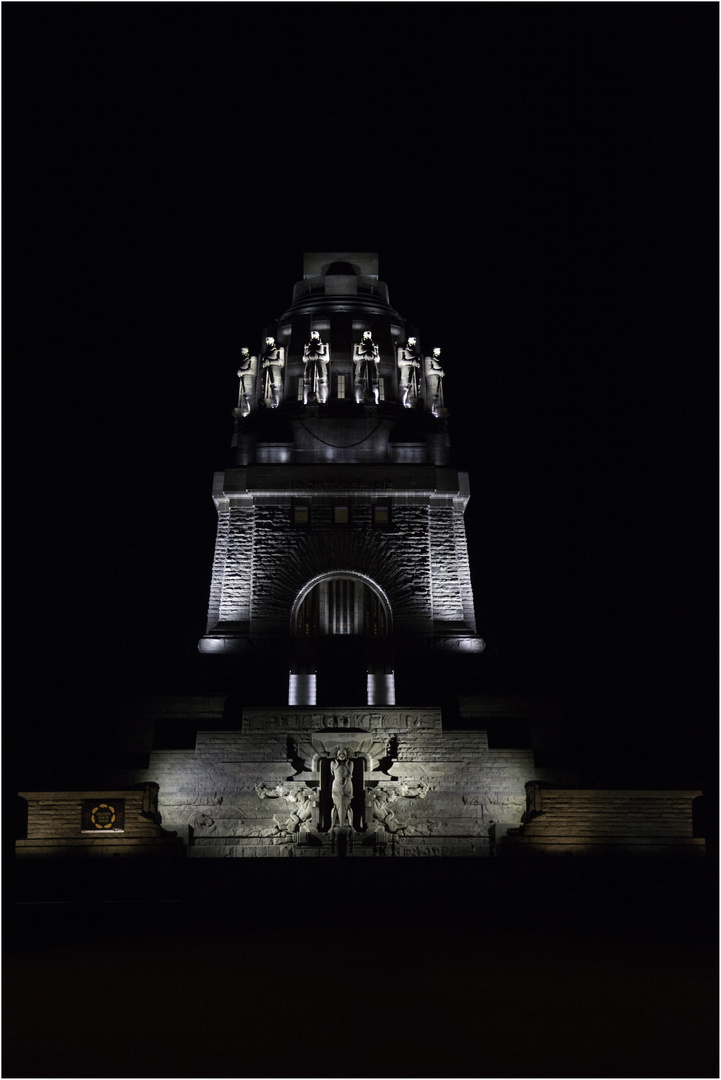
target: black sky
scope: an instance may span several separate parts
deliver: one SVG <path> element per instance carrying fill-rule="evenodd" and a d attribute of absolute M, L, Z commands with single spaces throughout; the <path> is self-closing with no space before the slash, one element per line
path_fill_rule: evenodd
<path fill-rule="evenodd" d="M 551 657 L 589 774 L 633 782 L 704 783 L 715 761 L 717 402 L 717 6 L 710 4 L 5 4 L 4 8 L 5 264 L 5 455 L 6 731 L 20 778 L 63 761 L 90 764 L 101 751 L 115 687 L 142 658 L 191 652 L 203 630 L 214 535 L 211 474 L 228 463 L 237 352 L 286 308 L 306 250 L 376 250 L 393 305 L 443 347 L 454 444 L 472 476 L 468 524 L 479 630 L 497 655 Z"/>

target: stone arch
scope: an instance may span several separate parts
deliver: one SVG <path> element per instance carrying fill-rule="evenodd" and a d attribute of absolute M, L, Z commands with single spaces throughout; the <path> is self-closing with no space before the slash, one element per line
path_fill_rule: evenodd
<path fill-rule="evenodd" d="M 376 637 L 390 636 L 392 629 L 392 609 L 386 593 L 373 579 L 356 571 L 336 570 L 314 576 L 299 592 L 292 606 L 291 617 L 291 635 L 316 636 L 342 634 L 366 634 Z M 346 583 L 348 588 L 336 588 Z"/>
<path fill-rule="evenodd" d="M 392 610 L 385 591 L 370 577 L 355 571 L 337 569 L 314 576 L 298 592 L 292 605 L 291 616 L 289 705 L 350 706 L 368 704 L 393 704 L 395 700 L 394 675 L 391 640 Z"/>

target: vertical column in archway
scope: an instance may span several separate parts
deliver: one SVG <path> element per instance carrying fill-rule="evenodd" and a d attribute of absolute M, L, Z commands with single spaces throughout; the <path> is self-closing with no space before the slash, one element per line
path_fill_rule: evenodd
<path fill-rule="evenodd" d="M 372 705 L 395 705 L 395 689 L 394 672 L 383 673 L 369 672 L 367 675 L 367 704 Z"/>

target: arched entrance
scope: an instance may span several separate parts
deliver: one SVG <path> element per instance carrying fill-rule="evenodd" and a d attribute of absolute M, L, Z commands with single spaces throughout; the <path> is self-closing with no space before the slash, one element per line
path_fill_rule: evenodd
<path fill-rule="evenodd" d="M 348 705 L 373 704 L 392 704 L 395 700 L 392 658 L 390 645 L 391 611 L 387 598 L 379 587 L 366 576 L 350 572 L 335 572 L 320 577 L 308 583 L 296 598 L 291 617 L 291 642 L 289 704 Z"/>

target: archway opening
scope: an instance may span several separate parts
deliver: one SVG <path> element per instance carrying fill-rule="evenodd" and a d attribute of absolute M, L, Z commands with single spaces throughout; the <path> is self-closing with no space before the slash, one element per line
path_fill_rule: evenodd
<path fill-rule="evenodd" d="M 340 705 L 392 704 L 395 700 L 392 654 L 390 641 L 391 613 L 387 599 L 373 582 L 359 574 L 341 572 L 326 575 L 310 583 L 298 596 L 292 612 L 289 704 Z"/>
<path fill-rule="evenodd" d="M 300 637 L 356 635 L 375 637 L 387 636 L 388 630 L 387 606 L 379 592 L 364 579 L 350 575 L 338 575 L 321 579 L 307 592 L 296 608 L 294 632 Z"/>

